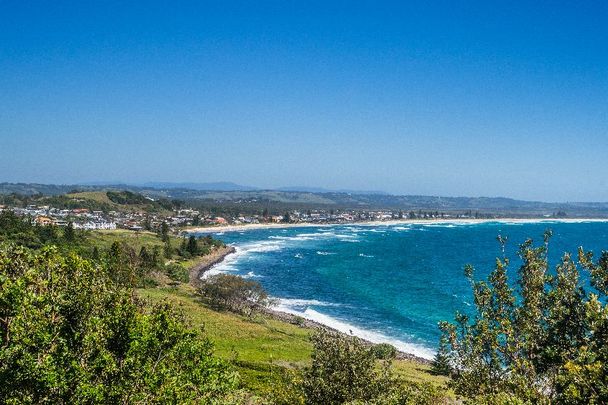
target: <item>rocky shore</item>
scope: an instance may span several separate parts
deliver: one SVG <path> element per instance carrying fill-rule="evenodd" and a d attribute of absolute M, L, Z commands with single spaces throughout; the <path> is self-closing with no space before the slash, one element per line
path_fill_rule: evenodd
<path fill-rule="evenodd" d="M 235 252 L 236 251 L 235 247 L 231 246 L 224 246 L 216 249 L 208 255 L 201 258 L 201 261 L 190 269 L 190 275 L 189 279 L 191 284 L 196 287 L 200 283 L 200 279 L 206 271 L 215 265 L 223 261 L 226 256 Z"/>
<path fill-rule="evenodd" d="M 201 262 L 191 268 L 190 273 L 191 284 L 196 287 L 201 281 L 203 274 L 212 267 L 217 264 L 222 262 L 228 255 L 233 253 L 237 250 L 232 246 L 225 246 L 218 249 L 203 258 Z M 272 308 L 263 307 L 258 309 L 267 316 L 280 321 L 300 326 L 305 328 L 316 329 L 322 329 L 346 336 L 349 335 L 323 324 L 292 314 L 276 310 Z M 415 355 L 397 350 L 396 358 L 413 361 L 423 364 L 430 364 L 429 360 Z M 374 345 L 374 343 L 361 338 L 358 338 L 367 345 Z"/>
<path fill-rule="evenodd" d="M 261 311 L 268 316 L 280 321 L 312 329 L 321 329 L 347 336 L 349 335 L 321 323 L 306 319 L 296 315 L 275 310 L 271 308 L 262 308 Z M 417 362 L 423 364 L 429 364 L 432 362 L 427 359 L 408 353 L 397 350 L 396 355 L 396 359 L 408 360 Z M 360 339 L 365 344 L 369 346 L 376 345 L 374 343 L 358 337 L 356 338 Z"/>

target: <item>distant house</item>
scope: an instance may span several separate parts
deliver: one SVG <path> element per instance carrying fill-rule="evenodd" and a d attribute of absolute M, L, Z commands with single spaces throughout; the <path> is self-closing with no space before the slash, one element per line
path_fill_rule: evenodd
<path fill-rule="evenodd" d="M 46 216 L 37 216 L 34 220 L 34 221 L 37 225 L 44 226 L 53 225 L 54 223 L 53 219 Z"/>

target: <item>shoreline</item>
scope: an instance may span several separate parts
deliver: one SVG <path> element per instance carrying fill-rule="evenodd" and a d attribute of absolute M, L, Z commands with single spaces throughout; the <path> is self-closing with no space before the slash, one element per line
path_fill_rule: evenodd
<path fill-rule="evenodd" d="M 470 225 L 488 223 L 508 223 L 515 224 L 538 223 L 571 223 L 594 222 L 608 222 L 608 218 L 507 218 L 485 219 L 474 219 L 418 219 L 412 220 L 408 219 L 380 221 L 349 222 L 333 223 L 312 223 L 308 222 L 296 223 L 267 223 L 251 224 L 223 225 L 204 227 L 192 227 L 184 229 L 182 232 L 187 233 L 216 233 L 268 229 L 278 229 L 316 227 L 353 226 L 373 226 L 412 225 L 439 224 Z"/>
<path fill-rule="evenodd" d="M 310 329 L 321 329 L 342 335 L 346 337 L 355 337 L 368 346 L 379 344 L 353 334 L 349 334 L 317 321 L 313 320 L 288 312 L 279 310 L 275 307 L 264 307 L 259 310 L 267 316 L 273 319 Z M 204 260 L 190 269 L 190 284 L 196 288 L 201 281 L 205 272 L 224 261 L 227 256 L 236 253 L 236 248 L 233 246 L 225 246 L 212 253 Z M 400 350 L 393 345 L 396 350 L 396 360 L 408 360 L 427 365 L 431 364 L 431 360 L 419 356 L 415 354 Z"/>
<path fill-rule="evenodd" d="M 372 346 L 378 344 L 353 334 L 349 335 L 349 334 L 336 329 L 322 323 L 299 316 L 291 313 L 278 310 L 275 308 L 272 307 L 268 308 L 261 308 L 261 312 L 270 317 L 277 320 L 299 326 L 310 329 L 321 329 L 335 333 L 347 337 L 355 337 L 361 341 L 366 346 Z M 396 350 L 396 355 L 395 359 L 400 360 L 407 360 L 417 362 L 421 364 L 430 365 L 432 361 L 414 354 L 402 351 L 392 345 Z"/>
<path fill-rule="evenodd" d="M 195 287 L 199 284 L 202 277 L 204 273 L 214 266 L 222 262 L 227 256 L 236 252 L 236 248 L 234 246 L 230 246 L 226 245 L 215 250 L 208 255 L 204 256 L 200 262 L 193 266 L 189 270 L 189 283 Z"/>
<path fill-rule="evenodd" d="M 277 224 L 273 223 L 267 224 L 234 225 L 192 228 L 184 232 L 207 232 L 212 233 L 233 232 L 260 229 L 277 229 L 313 227 L 356 226 L 385 226 L 400 225 L 449 224 L 462 225 L 492 223 L 509 223 L 514 224 L 537 223 L 570 223 L 593 222 L 608 222 L 608 218 L 539 218 L 535 219 L 529 218 L 503 218 L 499 219 L 463 219 L 399 220 L 358 222 L 323 224 L 307 223 Z M 346 336 L 355 336 L 367 345 L 373 345 L 378 344 L 364 338 L 344 332 L 322 323 L 288 312 L 280 310 L 274 307 L 260 309 L 264 314 L 276 320 L 312 329 L 323 329 Z M 236 246 L 225 246 L 219 251 L 212 253 L 214 256 L 195 266 L 191 270 L 191 283 L 195 285 L 199 283 L 205 272 L 222 262 L 230 255 L 236 253 Z M 423 364 L 430 364 L 431 360 L 412 353 L 400 350 L 395 347 L 397 351 L 396 359 L 401 359 L 413 361 Z M 196 277 L 192 278 L 193 273 Z"/>

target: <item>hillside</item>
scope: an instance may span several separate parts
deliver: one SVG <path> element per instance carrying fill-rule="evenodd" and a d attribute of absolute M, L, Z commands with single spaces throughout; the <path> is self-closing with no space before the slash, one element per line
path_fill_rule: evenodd
<path fill-rule="evenodd" d="M 254 212 L 269 208 L 276 212 L 296 209 L 305 210 L 309 209 L 396 210 L 435 210 L 448 213 L 453 212 L 476 212 L 506 217 L 530 217 L 551 216 L 560 211 L 570 217 L 608 217 L 608 202 L 570 202 L 558 203 L 518 200 L 501 197 L 455 197 L 377 194 L 356 194 L 341 192 L 319 192 L 264 190 L 233 190 L 229 191 L 180 188 L 179 184 L 171 183 L 172 187 L 161 187 L 163 183 L 155 183 L 155 187 L 141 187 L 121 185 L 86 186 L 78 185 L 55 185 L 0 183 L 0 195 L 13 193 L 27 195 L 43 194 L 48 195 L 59 195 L 68 193 L 72 196 L 78 196 L 106 204 L 109 202 L 99 193 L 113 191 L 138 193 L 156 200 L 171 199 L 183 200 L 191 205 L 212 210 L 226 210 Z"/>
<path fill-rule="evenodd" d="M 188 285 L 183 284 L 173 288 L 154 288 L 137 290 L 140 296 L 153 302 L 167 300 L 179 306 L 185 313 L 195 326 L 204 326 L 204 331 L 214 343 L 217 355 L 232 362 L 241 375 L 245 388 L 259 394 L 267 393 L 276 382 L 277 372 L 280 368 L 301 367 L 309 362 L 312 349 L 309 337 L 312 330 L 280 321 L 261 315 L 249 318 L 227 312 L 220 312 L 209 309 L 198 302 L 193 289 Z M 443 386 L 447 380 L 443 377 L 431 374 L 429 366 L 408 360 L 395 360 L 395 374 L 406 380 L 417 382 L 429 382 L 438 386 Z"/>

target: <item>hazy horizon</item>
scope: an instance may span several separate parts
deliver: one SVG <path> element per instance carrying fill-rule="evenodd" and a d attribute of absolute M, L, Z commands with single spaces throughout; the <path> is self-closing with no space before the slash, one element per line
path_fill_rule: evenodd
<path fill-rule="evenodd" d="M 0 3 L 0 181 L 71 184 L 118 179 L 126 183 L 227 181 L 269 189 L 292 186 L 358 190 L 378 190 L 400 195 L 495 196 L 534 201 L 608 201 L 608 24 L 608 2 L 587 2 L 573 5 L 548 3 L 498 5 L 481 2 L 464 4 L 381 2 L 232 3 L 184 2 L 179 8 L 160 2 L 136 4 L 63 2 L 52 4 L 9 1 Z"/>

